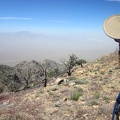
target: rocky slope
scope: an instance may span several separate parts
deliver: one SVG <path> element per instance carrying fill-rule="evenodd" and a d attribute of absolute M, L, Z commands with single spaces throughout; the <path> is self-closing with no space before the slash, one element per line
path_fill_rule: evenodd
<path fill-rule="evenodd" d="M 45 61 L 41 62 L 38 62 L 34 60 L 31 61 L 24 61 L 20 63 L 13 67 L 11 67 L 4 65 L 0 65 L 0 93 L 6 91 L 17 91 L 23 89 L 25 87 L 26 83 L 25 81 L 28 80 L 29 84 L 29 87 L 34 88 L 32 87 L 37 87 L 41 86 L 42 83 L 41 83 L 44 78 L 44 74 L 42 70 L 41 66 L 45 67 L 45 62 L 46 61 L 47 61 L 47 64 L 48 62 L 50 66 L 47 72 L 52 71 L 57 68 L 61 73 L 64 69 L 63 65 L 60 64 L 55 62 L 55 61 L 50 60 L 46 60 Z"/>
<path fill-rule="evenodd" d="M 11 67 L 4 65 L 0 65 L 0 93 L 5 91 L 9 91 L 9 87 L 11 87 L 11 85 L 14 81 L 13 75 L 14 77 L 15 72 L 13 67 Z"/>
<path fill-rule="evenodd" d="M 0 120 L 6 119 L 9 120 L 110 120 L 111 118 L 113 107 L 118 93 L 120 89 L 120 67 L 118 64 L 118 57 L 116 53 L 111 53 L 111 54 L 102 57 L 102 58 L 98 59 L 94 62 L 88 63 L 82 69 L 79 65 L 74 72 L 71 77 L 67 77 L 59 78 L 54 80 L 53 83 L 48 84 L 46 88 L 42 88 L 30 89 L 16 93 L 5 93 L 0 95 Z M 61 83 L 59 82 L 62 81 Z M 78 97 L 79 94 L 79 99 Z"/>

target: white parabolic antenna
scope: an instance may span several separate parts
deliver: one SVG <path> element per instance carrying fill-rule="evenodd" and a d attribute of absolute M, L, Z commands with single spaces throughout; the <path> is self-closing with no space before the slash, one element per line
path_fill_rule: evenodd
<path fill-rule="evenodd" d="M 112 38 L 117 42 L 119 43 L 119 52 L 118 50 L 119 58 L 119 66 L 120 64 L 120 14 L 118 15 L 114 15 L 106 19 L 104 23 L 103 28 L 105 32 L 108 36 Z"/>
<path fill-rule="evenodd" d="M 106 34 L 110 37 L 114 39 L 120 40 L 120 15 L 115 15 L 113 16 L 112 16 L 105 20 L 103 27 Z"/>

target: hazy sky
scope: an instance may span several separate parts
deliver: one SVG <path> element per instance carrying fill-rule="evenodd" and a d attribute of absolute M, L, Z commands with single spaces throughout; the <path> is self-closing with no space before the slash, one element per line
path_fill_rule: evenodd
<path fill-rule="evenodd" d="M 88 60 L 93 60 L 101 56 L 115 51 L 118 46 L 119 45 L 110 38 L 106 36 L 103 30 L 103 24 L 105 20 L 110 16 L 116 14 L 120 14 L 120 0 L 0 0 L 0 64 L 15 64 L 23 60 L 38 60 L 38 61 L 46 59 L 51 59 L 57 61 L 62 58 L 67 59 L 70 54 L 74 53 L 80 58 Z"/>

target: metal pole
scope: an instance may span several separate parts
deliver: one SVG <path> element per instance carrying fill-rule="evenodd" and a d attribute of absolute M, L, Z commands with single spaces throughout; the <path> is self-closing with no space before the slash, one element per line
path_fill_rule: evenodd
<path fill-rule="evenodd" d="M 119 57 L 118 55 L 119 67 L 120 65 L 120 39 L 114 39 L 115 41 L 119 43 L 119 49 L 118 53 Z"/>

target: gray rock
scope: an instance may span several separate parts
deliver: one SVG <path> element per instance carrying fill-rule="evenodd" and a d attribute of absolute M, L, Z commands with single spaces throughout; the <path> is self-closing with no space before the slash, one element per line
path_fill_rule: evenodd
<path fill-rule="evenodd" d="M 57 80 L 56 78 L 55 84 L 59 85 L 63 83 L 64 81 L 64 79 L 62 78 L 58 78 Z"/>
<path fill-rule="evenodd" d="M 73 82 L 69 83 L 69 86 L 74 86 L 75 84 L 76 83 Z"/>
<path fill-rule="evenodd" d="M 54 85 L 52 86 L 51 86 L 50 90 L 55 91 L 58 89 L 58 86 Z"/>

